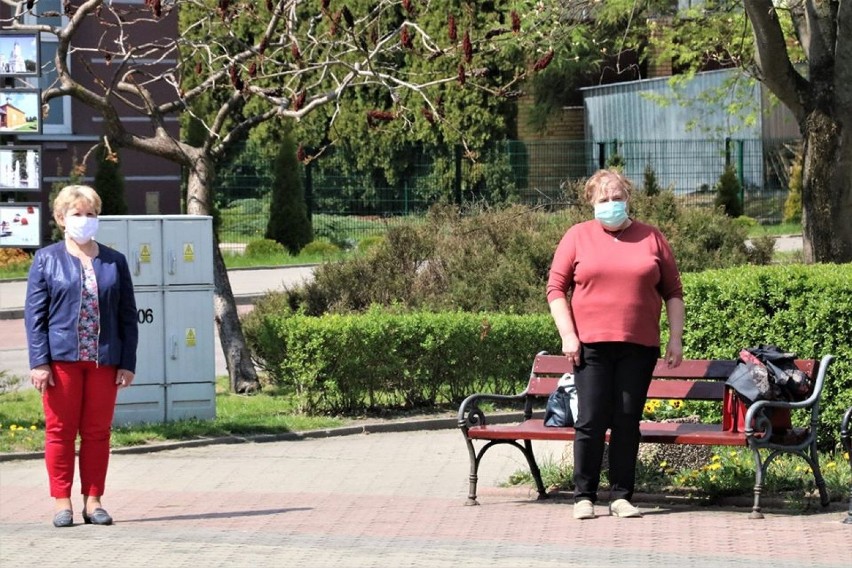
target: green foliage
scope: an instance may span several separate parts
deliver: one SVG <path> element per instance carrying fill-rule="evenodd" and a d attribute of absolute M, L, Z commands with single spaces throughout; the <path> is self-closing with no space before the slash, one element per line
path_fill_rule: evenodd
<path fill-rule="evenodd" d="M 293 390 L 301 411 L 319 413 L 351 412 L 378 408 L 412 408 L 459 401 L 470 393 L 486 389 L 507 394 L 516 392 L 525 385 L 530 355 L 543 348 L 555 349 L 558 345 L 558 335 L 546 316 L 517 316 L 481 313 L 423 313 L 395 314 L 375 309 L 361 315 L 330 315 L 317 318 L 299 315 L 287 317 L 268 312 L 253 319 L 253 325 L 244 324 L 253 352 L 270 374 L 272 383 Z"/>
<path fill-rule="evenodd" d="M 331 242 L 323 240 L 314 240 L 304 246 L 301 252 L 304 255 L 313 255 L 323 257 L 333 257 L 339 254 L 341 251 L 340 247 Z"/>
<path fill-rule="evenodd" d="M 97 149 L 97 170 L 95 174 L 93 186 L 101 197 L 102 203 L 102 215 L 127 215 L 128 209 L 125 194 L 124 177 L 120 168 L 118 155 L 107 151 L 106 146 L 102 145 Z"/>
<path fill-rule="evenodd" d="M 650 197 L 653 197 L 659 194 L 662 190 L 657 180 L 655 171 L 651 165 L 647 164 L 643 173 L 643 189 L 645 194 Z"/>
<path fill-rule="evenodd" d="M 390 227 L 384 239 L 359 256 L 318 267 L 312 282 L 290 292 L 292 303 L 314 316 L 331 311 L 344 312 L 365 310 L 374 304 L 388 306 L 397 305 L 435 310 L 498 311 L 517 313 L 545 310 L 544 285 L 555 245 L 567 227 L 578 219 L 577 214 L 550 215 L 524 207 L 515 206 L 462 215 L 452 207 L 435 207 L 422 225 Z"/>
<path fill-rule="evenodd" d="M 734 358 L 741 348 L 762 344 L 773 344 L 796 353 L 798 357 L 819 359 L 826 354 L 834 354 L 837 358 L 829 370 L 829 378 L 822 397 L 821 433 L 829 439 L 837 435 L 837 426 L 844 410 L 852 405 L 852 350 L 848 330 L 852 328 L 852 289 L 848 284 L 852 278 L 852 265 L 815 264 L 770 266 L 708 271 L 684 276 L 687 328 L 684 337 L 684 350 L 687 357 L 718 358 Z"/>
<path fill-rule="evenodd" d="M 261 257 L 286 254 L 286 249 L 279 242 L 269 239 L 257 239 L 249 242 L 246 246 L 244 253 L 246 257 Z"/>
<path fill-rule="evenodd" d="M 524 386 L 530 360 L 537 351 L 558 349 L 558 335 L 547 311 L 526 315 L 499 314 L 483 311 L 454 311 L 434 312 L 371 308 L 360 314 L 330 314 L 319 317 L 293 313 L 291 297 L 277 293 L 258 305 L 242 323 L 254 357 L 263 364 L 273 382 L 295 389 L 301 409 L 314 411 L 353 410 L 380 405 L 407 406 L 453 401 L 479 390 L 511 394 Z M 741 267 L 683 275 L 687 318 L 684 336 L 684 355 L 691 359 L 734 359 L 742 348 L 763 344 L 776 344 L 804 359 L 835 355 L 821 399 L 820 446 L 831 449 L 836 442 L 837 427 L 845 409 L 852 405 L 852 350 L 847 331 L 852 328 L 852 265 Z M 690 408 L 697 413 L 718 412 L 718 408 L 706 410 Z M 801 424 L 806 417 L 794 414 L 794 422 Z"/>
<path fill-rule="evenodd" d="M 296 158 L 296 149 L 291 137 L 286 134 L 278 144 L 278 152 L 273 162 L 273 177 L 269 218 L 266 230 L 266 237 L 282 244 L 292 255 L 297 255 L 302 248 L 312 240 L 312 231 L 311 222 L 308 216 L 299 164 Z"/>
<path fill-rule="evenodd" d="M 803 152 L 798 152 L 791 167 L 789 183 L 789 191 L 784 206 L 783 222 L 787 223 L 801 223 L 803 206 L 802 199 L 803 177 Z"/>
<path fill-rule="evenodd" d="M 743 204 L 741 200 L 741 194 L 742 188 L 735 168 L 727 164 L 716 185 L 716 197 L 714 203 L 715 207 L 720 208 L 730 217 L 740 217 L 743 213 Z"/>

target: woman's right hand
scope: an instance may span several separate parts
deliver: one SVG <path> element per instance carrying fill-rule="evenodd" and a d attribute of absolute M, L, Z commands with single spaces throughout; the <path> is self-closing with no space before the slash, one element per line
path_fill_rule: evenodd
<path fill-rule="evenodd" d="M 46 365 L 41 365 L 31 369 L 30 374 L 31 381 L 33 385 L 39 392 L 44 393 L 47 387 L 55 385 L 51 369 L 49 365 L 45 364 Z"/>
<path fill-rule="evenodd" d="M 574 366 L 579 365 L 580 361 L 580 342 L 578 336 L 575 334 L 570 334 L 562 337 L 562 353 L 571 361 Z"/>

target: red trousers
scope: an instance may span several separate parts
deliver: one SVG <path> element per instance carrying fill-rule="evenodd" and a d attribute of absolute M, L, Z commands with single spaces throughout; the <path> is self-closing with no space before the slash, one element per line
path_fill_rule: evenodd
<path fill-rule="evenodd" d="M 55 385 L 46 388 L 42 397 L 46 424 L 45 457 L 49 480 L 51 496 L 55 498 L 70 498 L 75 468 L 75 446 L 78 433 L 80 437 L 80 448 L 79 452 L 81 493 L 85 496 L 103 496 L 109 457 L 111 428 L 118 388 L 115 382 L 117 371 L 116 366 L 99 366 L 92 362 L 52 362 L 51 368 Z"/>

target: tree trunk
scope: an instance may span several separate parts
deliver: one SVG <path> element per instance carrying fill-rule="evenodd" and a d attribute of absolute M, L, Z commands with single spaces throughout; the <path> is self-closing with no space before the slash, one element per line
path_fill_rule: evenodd
<path fill-rule="evenodd" d="M 852 261 L 852 161 L 852 135 L 849 128 L 841 128 L 843 124 L 852 124 L 852 117 L 829 116 L 816 109 L 807 117 L 803 129 L 805 143 L 803 173 L 803 218 L 804 262 L 844 263 Z"/>
<path fill-rule="evenodd" d="M 260 385 L 256 370 L 252 362 L 245 340 L 223 257 L 220 250 L 218 237 L 214 234 L 213 242 L 214 274 L 214 306 L 215 320 L 218 327 L 221 345 L 226 360 L 231 391 L 239 393 L 249 393 L 259 390 Z M 187 214 L 209 215 L 211 211 L 211 187 L 213 179 L 214 167 L 210 159 L 198 156 L 189 170 L 187 198 Z"/>

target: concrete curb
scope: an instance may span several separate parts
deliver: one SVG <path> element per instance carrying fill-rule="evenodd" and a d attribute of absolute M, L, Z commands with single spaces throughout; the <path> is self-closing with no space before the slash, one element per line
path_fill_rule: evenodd
<path fill-rule="evenodd" d="M 403 420 L 342 426 L 335 428 L 311 430 L 299 432 L 283 432 L 279 434 L 264 434 L 252 436 L 227 436 L 147 444 L 138 446 L 118 447 L 111 450 L 111 454 L 142 454 L 166 451 L 177 449 L 217 445 L 251 443 L 261 443 L 347 436 L 362 434 L 423 431 L 457 428 L 459 420 L 455 417 Z M 0 455 L 0 462 L 34 459 L 44 459 L 44 451 L 38 452 L 5 453 Z M 513 422 L 522 419 L 522 413 L 502 413 L 489 416 L 489 421 L 495 423 Z"/>

